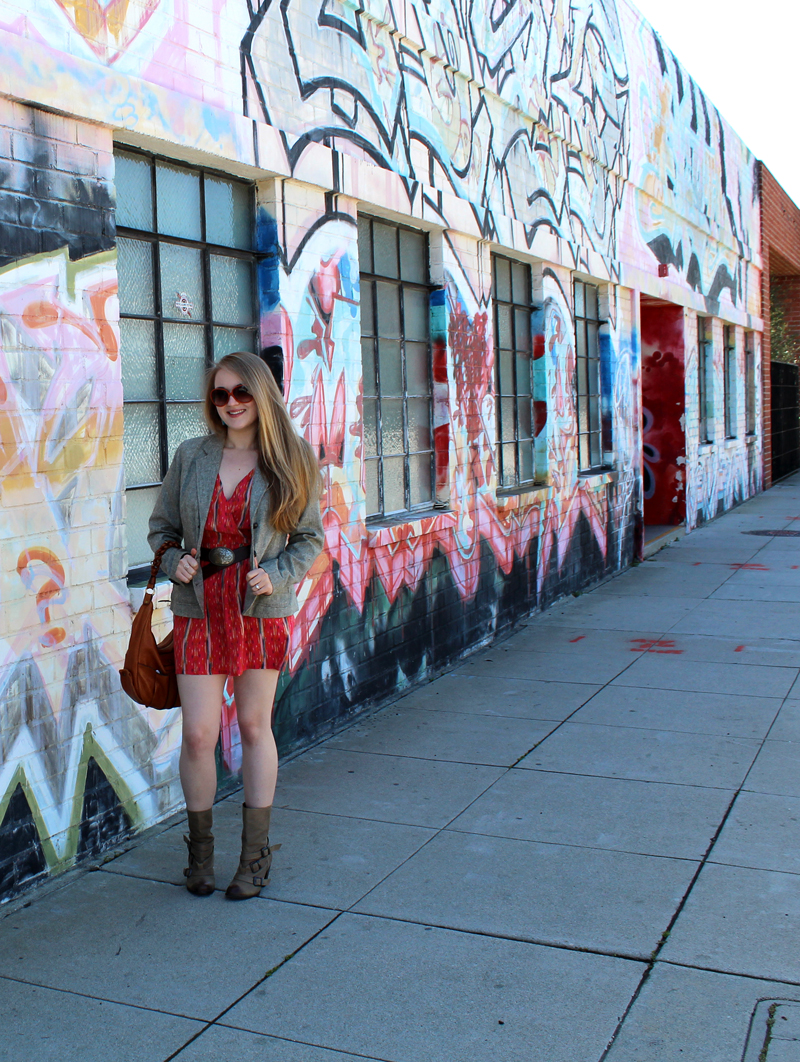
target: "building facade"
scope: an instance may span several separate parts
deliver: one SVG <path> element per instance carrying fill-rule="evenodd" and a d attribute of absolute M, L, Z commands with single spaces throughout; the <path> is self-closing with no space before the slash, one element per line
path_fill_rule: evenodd
<path fill-rule="evenodd" d="M 296 749 L 352 713 L 418 682 L 530 612 L 628 566 L 651 534 L 680 524 L 691 530 L 762 487 L 761 275 L 757 163 L 628 0 L 487 5 L 289 0 L 283 4 L 234 0 L 31 0 L 0 5 L 0 551 L 0 894 L 70 865 L 179 808 L 180 712 L 158 713 L 129 702 L 117 679 L 147 559 L 146 522 L 155 492 L 177 443 L 203 430 L 198 405 L 205 367 L 227 350 L 252 349 L 275 366 L 294 422 L 320 455 L 326 548 L 300 588 L 301 604 L 275 714 L 281 749 Z M 220 770 L 239 769 L 234 705 L 225 703 Z M 162 623 L 169 624 L 167 585 L 159 591 Z"/>

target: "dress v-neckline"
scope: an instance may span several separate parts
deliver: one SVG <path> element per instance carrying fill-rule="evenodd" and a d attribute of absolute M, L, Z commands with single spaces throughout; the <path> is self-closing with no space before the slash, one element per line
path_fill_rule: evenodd
<path fill-rule="evenodd" d="M 241 485 L 247 481 L 253 475 L 255 470 L 251 469 L 236 485 L 230 497 L 226 496 L 219 472 L 217 477 L 219 484 L 221 494 L 225 501 L 230 503 L 234 498 Z"/>

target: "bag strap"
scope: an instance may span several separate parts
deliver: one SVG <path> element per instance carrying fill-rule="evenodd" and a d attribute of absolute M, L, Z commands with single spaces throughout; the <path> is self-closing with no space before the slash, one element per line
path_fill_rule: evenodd
<path fill-rule="evenodd" d="M 145 593 L 153 594 L 158 573 L 160 569 L 162 559 L 166 551 L 171 548 L 182 548 L 180 542 L 170 541 L 163 544 L 156 552 L 152 564 L 150 579 L 145 589 Z"/>

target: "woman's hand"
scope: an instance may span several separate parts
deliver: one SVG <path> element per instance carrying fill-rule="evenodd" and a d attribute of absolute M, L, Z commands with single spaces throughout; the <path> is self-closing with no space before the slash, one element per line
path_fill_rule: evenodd
<path fill-rule="evenodd" d="M 273 587 L 270 578 L 264 570 L 256 565 L 246 576 L 247 581 L 254 595 L 271 595 L 273 591 Z"/>
<path fill-rule="evenodd" d="M 178 563 L 175 576 L 178 581 L 184 584 L 190 583 L 197 572 L 199 568 L 199 563 L 196 559 L 197 550 L 192 548 L 191 553 L 184 554 Z"/>

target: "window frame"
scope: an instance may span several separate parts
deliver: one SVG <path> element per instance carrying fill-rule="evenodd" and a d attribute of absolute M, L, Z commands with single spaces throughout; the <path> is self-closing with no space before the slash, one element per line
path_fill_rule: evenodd
<path fill-rule="evenodd" d="M 710 429 L 714 422 L 713 401 L 713 378 L 709 370 L 713 365 L 713 327 L 712 318 L 697 315 L 698 377 L 698 433 L 699 445 L 713 445 L 713 438 Z"/>
<path fill-rule="evenodd" d="M 397 230 L 397 277 L 392 277 L 363 268 L 362 257 L 359 248 L 359 282 L 362 300 L 365 282 L 371 285 L 371 305 L 372 331 L 365 334 L 363 311 L 360 322 L 360 331 L 363 373 L 365 340 L 371 342 L 376 393 L 368 395 L 364 386 L 362 413 L 366 436 L 366 402 L 375 401 L 375 455 L 366 456 L 366 437 L 362 443 L 366 493 L 368 498 L 368 466 L 373 463 L 377 470 L 378 510 L 367 514 L 367 524 L 382 524 L 400 519 L 404 516 L 430 511 L 436 507 L 436 454 L 434 436 L 434 403 L 433 348 L 431 336 L 431 294 L 437 287 L 430 282 L 430 237 L 427 231 L 398 223 L 376 215 L 358 212 L 359 244 L 362 224 L 369 224 L 371 268 L 375 266 L 374 224 L 389 226 Z M 402 396 L 381 393 L 380 341 L 378 303 L 378 284 L 392 284 L 398 287 L 399 323 L 399 345 L 401 364 Z M 405 289 L 424 290 L 427 308 L 425 345 L 428 395 L 409 394 L 406 349 L 406 343 L 422 343 L 422 340 L 407 339 L 405 321 Z M 402 277 L 402 255 L 400 234 L 405 231 L 424 238 L 424 270 L 428 279 L 424 282 L 407 280 Z M 403 433 L 403 453 L 383 454 L 383 401 L 395 401 L 399 398 L 402 403 Z M 410 450 L 408 399 L 414 400 L 425 398 L 428 406 L 429 449 Z M 403 458 L 403 508 L 387 510 L 384 477 L 384 459 Z M 430 499 L 412 504 L 411 459 L 428 454 L 430 474 Z M 393 336 L 383 338 L 393 343 Z"/>
<path fill-rule="evenodd" d="M 745 368 L 745 428 L 747 437 L 754 437 L 757 433 L 757 402 L 756 379 L 756 351 L 755 332 L 747 329 L 744 333 Z"/>
<path fill-rule="evenodd" d="M 540 482 L 537 472 L 536 451 L 536 385 L 534 360 L 533 316 L 536 309 L 533 299 L 533 272 L 530 264 L 492 252 L 490 258 L 494 365 L 493 379 L 495 402 L 495 461 L 498 485 L 497 492 L 500 496 L 517 493 Z M 499 317 L 502 305 L 508 307 L 510 312 L 511 345 L 510 349 L 513 381 L 511 393 L 501 391 L 501 357 Z M 498 297 L 497 261 L 509 264 L 509 299 L 503 299 Z M 525 270 L 527 302 L 516 302 L 512 270 L 515 266 Z M 530 438 L 520 439 L 520 406 L 525 398 L 529 398 Z M 518 374 L 520 357 L 527 358 L 529 366 L 528 392 L 520 393 Z M 527 347 L 517 344 L 517 313 L 527 314 Z M 515 470 L 513 480 L 508 483 L 505 468 L 506 448 L 513 445 Z M 511 435 L 504 435 L 505 428 L 503 411 L 507 402 L 513 403 L 513 430 Z M 522 446 L 530 444 L 530 477 L 522 478 Z"/>
<path fill-rule="evenodd" d="M 738 353 L 736 329 L 734 325 L 726 324 L 724 328 L 723 343 L 724 358 L 723 363 L 723 389 L 724 427 L 726 439 L 734 439 L 738 437 L 737 432 L 737 357 Z"/>
<path fill-rule="evenodd" d="M 152 229 L 139 229 L 120 224 L 116 229 L 117 238 L 149 245 L 153 287 L 153 313 L 124 312 L 120 306 L 119 320 L 149 321 L 152 325 L 156 376 L 154 397 L 140 399 L 123 397 L 123 418 L 127 406 L 156 405 L 158 412 L 158 456 L 160 467 L 160 480 L 124 486 L 125 493 L 157 488 L 161 485 L 169 464 L 169 434 L 168 407 L 184 405 L 197 406 L 204 399 L 174 399 L 167 396 L 167 356 L 165 352 L 164 325 L 181 324 L 181 318 L 166 316 L 161 274 L 161 249 L 162 245 L 181 246 L 200 251 L 204 309 L 202 319 L 192 319 L 193 326 L 202 331 L 204 348 L 204 370 L 208 370 L 214 362 L 214 328 L 229 328 L 251 333 L 253 353 L 257 350 L 259 335 L 258 270 L 262 256 L 255 250 L 256 232 L 255 183 L 209 167 L 194 165 L 161 155 L 114 143 L 114 157 L 121 155 L 137 156 L 150 164 Z M 201 239 L 195 240 L 164 234 L 158 231 L 157 167 L 159 163 L 194 173 L 199 177 L 199 207 Z M 249 192 L 251 249 L 236 248 L 207 241 L 207 231 L 205 177 L 217 178 L 246 187 Z M 213 313 L 211 255 L 247 260 L 251 265 L 252 324 L 240 325 L 214 320 Z M 129 566 L 127 577 L 129 585 L 137 585 L 148 577 L 151 565 L 147 563 Z"/>
<path fill-rule="evenodd" d="M 610 468 L 607 453 L 611 450 L 610 443 L 604 439 L 605 434 L 603 422 L 603 362 L 600 333 L 604 320 L 601 315 L 601 284 L 592 280 L 585 280 L 577 276 L 572 277 L 572 304 L 575 339 L 575 370 L 573 380 L 573 393 L 575 405 L 577 465 L 579 474 L 590 475 Z M 586 288 L 594 290 L 596 303 L 596 317 L 587 317 Z M 586 391 L 582 394 L 580 386 L 581 360 L 586 361 Z M 583 288 L 583 314 L 578 314 L 577 285 Z M 595 325 L 595 354 L 591 354 L 589 325 Z M 585 402 L 587 430 L 581 431 L 581 409 Z M 596 399 L 597 425 L 593 423 L 591 399 Z M 588 460 L 585 464 L 582 455 L 582 442 L 584 438 L 588 440 L 586 448 Z M 596 389 L 592 390 L 592 365 L 596 365 Z M 596 441 L 597 461 L 592 460 L 592 439 Z M 584 354 L 580 353 L 581 344 L 579 337 L 582 333 Z"/>

